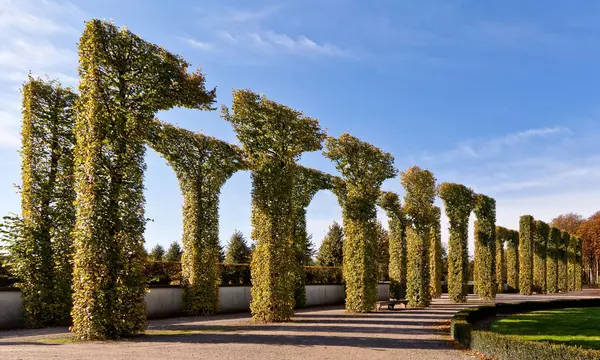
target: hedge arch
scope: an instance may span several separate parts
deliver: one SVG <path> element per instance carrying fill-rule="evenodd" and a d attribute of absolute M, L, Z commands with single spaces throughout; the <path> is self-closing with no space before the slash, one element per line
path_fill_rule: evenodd
<path fill-rule="evenodd" d="M 236 171 L 246 169 L 243 152 L 238 147 L 205 135 L 187 130 L 159 121 L 155 119 L 150 128 L 147 140 L 150 146 L 165 158 L 176 174 L 184 200 L 183 207 L 183 227 L 182 284 L 184 288 L 183 301 L 183 310 L 188 315 L 213 315 L 218 311 L 220 275 L 219 258 L 219 220 L 218 213 L 220 192 L 223 185 Z"/>
<path fill-rule="evenodd" d="M 496 268 L 495 262 L 496 256 L 496 201 L 492 198 L 485 195 L 477 194 L 475 200 L 474 212 L 476 216 L 475 227 L 475 290 L 481 299 L 491 299 L 495 298 L 497 289 L 495 272 Z"/>
<path fill-rule="evenodd" d="M 496 277 L 497 293 L 502 293 L 504 290 L 503 286 L 507 281 L 507 273 L 506 250 L 504 249 L 504 245 L 507 241 L 508 235 L 505 228 L 496 225 L 496 256 L 495 254 L 496 267 L 495 271 Z"/>
<path fill-rule="evenodd" d="M 548 240 L 547 252 L 546 269 L 546 285 L 548 293 L 558 293 L 558 256 L 561 239 L 561 232 L 558 228 L 552 227 L 550 233 Z"/>
<path fill-rule="evenodd" d="M 146 287 L 144 268 L 146 259 L 143 235 L 145 226 L 143 185 L 145 148 L 144 143 L 147 131 L 157 111 L 179 106 L 209 111 L 215 99 L 215 90 L 206 91 L 204 75 L 200 71 L 187 73 L 189 64 L 180 57 L 168 52 L 163 48 L 145 41 L 124 28 L 119 29 L 111 23 L 97 20 L 87 22 L 79 44 L 80 66 L 79 100 L 77 101 L 75 130 L 76 144 L 74 152 L 77 199 L 76 203 L 77 217 L 73 235 L 75 247 L 73 294 L 73 330 L 77 337 L 84 339 L 105 339 L 138 334 L 146 328 L 144 299 Z"/>
<path fill-rule="evenodd" d="M 333 161 L 344 179 L 334 179 L 334 191 L 342 208 L 342 212 L 345 234 L 343 271 L 346 284 L 346 310 L 353 312 L 369 312 L 373 310 L 377 299 L 377 270 L 376 266 L 377 246 L 376 242 L 377 234 L 376 204 L 380 194 L 380 188 L 383 181 L 396 175 L 396 171 L 393 166 L 394 159 L 392 155 L 384 152 L 374 146 L 348 134 L 342 134 L 339 139 L 328 137 L 326 145 L 324 155 Z"/>
<path fill-rule="evenodd" d="M 405 228 L 405 221 L 399 197 L 396 193 L 390 192 L 382 192 L 378 201 L 378 205 L 384 209 L 388 217 L 389 239 L 389 251 L 390 255 L 389 266 L 390 288 L 390 296 L 396 299 L 404 299 L 406 292 L 407 262 Z"/>
<path fill-rule="evenodd" d="M 519 283 L 520 279 L 519 272 L 519 232 L 514 230 L 507 230 L 506 252 L 507 272 L 507 286 L 510 291 L 515 291 L 519 289 Z"/>
<path fill-rule="evenodd" d="M 452 183 L 442 183 L 438 190 L 438 194 L 444 203 L 445 211 L 450 223 L 449 231 L 450 235 L 448 247 L 448 288 L 449 298 L 453 301 L 457 303 L 465 302 L 468 291 L 468 233 L 469 217 L 474 206 L 475 196 L 473 190 L 463 185 Z"/>
<path fill-rule="evenodd" d="M 430 292 L 432 298 L 439 298 L 442 294 L 442 276 L 443 272 L 442 265 L 442 253 L 441 230 L 441 209 L 434 205 L 433 214 L 433 219 L 431 227 L 430 261 Z"/>
<path fill-rule="evenodd" d="M 547 246 L 550 229 L 549 225 L 542 221 L 538 220 L 535 223 L 534 247 L 533 256 L 533 288 L 536 293 L 547 293 L 546 275 L 547 269 Z"/>
<path fill-rule="evenodd" d="M 47 81 L 29 76 L 23 88 L 22 121 L 21 173 L 22 177 L 21 196 L 21 217 L 22 221 L 21 236 L 8 246 L 11 254 L 12 270 L 19 280 L 18 285 L 22 292 L 26 325 L 33 328 L 68 324 L 71 307 L 72 281 L 72 251 L 73 245 L 71 235 L 75 220 L 75 211 L 73 203 L 75 199 L 73 168 L 73 150 L 75 143 L 73 132 L 74 118 L 73 106 L 78 96 L 69 88 L 62 88 L 57 81 Z"/>
<path fill-rule="evenodd" d="M 295 258 L 294 284 L 295 282 L 294 297 L 296 307 L 304 307 L 306 303 L 306 272 L 304 267 L 308 265 L 309 260 L 306 255 L 309 239 L 306 228 L 306 209 L 317 192 L 321 190 L 331 190 L 333 185 L 331 176 L 317 170 L 302 167 L 298 166 L 294 183 L 293 196 L 293 212 L 294 220 L 293 243 Z"/>
<path fill-rule="evenodd" d="M 270 100 L 249 90 L 235 90 L 233 94 L 232 112 L 223 106 L 223 118 L 232 124 L 247 156 L 252 174 L 252 237 L 257 243 L 251 263 L 252 281 L 252 295 L 251 310 L 255 321 L 288 321 L 293 314 L 295 281 L 294 276 L 296 271 L 294 246 L 295 223 L 294 190 L 299 171 L 296 162 L 302 153 L 321 149 L 325 134 L 321 129 L 316 119 L 305 116 L 300 112 Z"/>
<path fill-rule="evenodd" d="M 559 244 L 558 259 L 558 290 L 561 292 L 568 292 L 568 248 L 570 240 L 570 234 L 565 231 L 561 233 L 561 239 Z"/>
<path fill-rule="evenodd" d="M 401 174 L 402 184 L 406 191 L 403 211 L 407 219 L 407 295 L 408 305 L 412 307 L 419 307 L 430 306 L 431 296 L 429 267 L 432 224 L 435 218 L 435 210 L 433 204 L 436 192 L 435 182 L 436 180 L 432 172 L 413 166 Z"/>
<path fill-rule="evenodd" d="M 533 217 L 529 215 L 525 215 L 520 217 L 519 236 L 519 287 L 521 295 L 531 295 L 533 291 L 533 265 L 534 237 L 536 229 L 535 225 L 535 221 Z"/>

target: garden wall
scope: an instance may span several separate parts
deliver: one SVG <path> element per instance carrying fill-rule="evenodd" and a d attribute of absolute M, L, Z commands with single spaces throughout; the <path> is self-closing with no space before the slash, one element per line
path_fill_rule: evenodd
<path fill-rule="evenodd" d="M 182 315 L 182 288 L 175 286 L 157 286 L 151 287 L 145 298 L 148 318 L 162 318 Z M 16 289 L 0 290 L 0 329 L 10 329 L 23 327 L 23 314 L 21 293 Z M 219 292 L 220 313 L 248 312 L 251 298 L 250 292 L 251 286 L 221 286 Z M 344 285 L 306 285 L 306 306 L 318 306 L 343 304 L 345 298 Z M 380 300 L 387 300 L 389 296 L 389 283 L 381 283 L 378 289 L 378 296 Z"/>

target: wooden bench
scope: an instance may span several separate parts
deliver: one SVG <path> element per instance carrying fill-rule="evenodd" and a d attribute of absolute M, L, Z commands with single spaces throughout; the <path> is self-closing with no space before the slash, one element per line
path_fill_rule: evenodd
<path fill-rule="evenodd" d="M 405 299 L 400 300 L 396 300 L 392 299 L 393 300 L 383 301 L 378 301 L 377 304 L 377 309 L 380 310 L 383 306 L 387 306 L 388 310 L 394 310 L 395 306 L 398 304 L 402 305 L 402 309 L 406 307 L 408 303 L 408 300 L 403 300 Z"/>

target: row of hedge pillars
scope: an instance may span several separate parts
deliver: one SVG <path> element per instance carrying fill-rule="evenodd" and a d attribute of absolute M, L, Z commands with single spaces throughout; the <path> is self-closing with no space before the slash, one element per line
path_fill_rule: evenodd
<path fill-rule="evenodd" d="M 441 295 L 441 248 L 440 209 L 433 205 L 436 194 L 443 200 L 450 225 L 448 289 L 453 302 L 466 301 L 468 219 L 472 210 L 475 214 L 477 292 L 481 298 L 493 298 L 503 278 L 495 264 L 504 262 L 498 248 L 506 242 L 507 282 L 513 287 L 518 266 L 521 292 L 543 291 L 554 283 L 559 291 L 581 288 L 581 279 L 573 275 L 581 272 L 581 241 L 525 216 L 521 220 L 521 241 L 510 231 L 495 231 L 495 201 L 462 185 L 446 183 L 437 188 L 433 173 L 415 166 L 400 174 L 406 193 L 403 206 L 396 194 L 379 191 L 384 180 L 397 176 L 392 155 L 346 133 L 337 138 L 327 137 L 317 120 L 248 90 L 234 90 L 232 109 L 223 107 L 222 117 L 233 126 L 242 147 L 155 120 L 156 111 L 179 107 L 212 111 L 217 91 L 206 89 L 204 75 L 199 71 L 188 73 L 189 64 L 179 57 L 105 21 L 93 20 L 87 23 L 79 45 L 81 82 L 78 95 L 59 84 L 30 78 L 24 88 L 22 220 L 17 240 L 10 247 L 16 273 L 21 279 L 28 326 L 37 327 L 64 324 L 72 317 L 74 333 L 81 339 L 117 338 L 145 331 L 145 290 L 143 234 L 145 227 L 143 186 L 145 145 L 149 145 L 166 159 L 176 173 L 184 199 L 182 279 L 185 313 L 192 315 L 210 315 L 218 311 L 218 212 L 220 188 L 239 169 L 252 171 L 252 238 L 258 242 L 251 263 L 253 287 L 251 309 L 256 321 L 289 321 L 295 307 L 305 302 L 303 266 L 307 259 L 306 209 L 315 193 L 323 188 L 334 191 L 342 208 L 345 231 L 343 270 L 346 283 L 346 308 L 353 312 L 373 311 L 377 297 L 377 241 L 376 204 L 383 206 L 389 217 L 389 267 L 392 297 L 408 299 L 410 306 L 428 306 L 432 298 Z M 303 152 L 321 150 L 326 139 L 324 155 L 333 161 L 342 178 L 299 166 L 297 161 Z M 556 272 L 556 281 L 547 278 Z"/>
<path fill-rule="evenodd" d="M 575 236 L 550 226 L 542 221 L 535 221 L 531 215 L 525 215 L 520 218 L 519 241 L 519 290 L 522 295 L 530 295 L 534 293 L 554 293 L 581 290 L 582 284 L 582 241 Z"/>

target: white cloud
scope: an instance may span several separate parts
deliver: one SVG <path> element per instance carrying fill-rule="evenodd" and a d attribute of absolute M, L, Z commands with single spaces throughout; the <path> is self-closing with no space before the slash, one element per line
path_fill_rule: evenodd
<path fill-rule="evenodd" d="M 5 93 L 0 94 L 0 147 L 9 148 L 17 148 L 19 144 L 20 112 L 20 96 L 19 89 L 29 73 L 35 76 L 57 78 L 64 86 L 73 86 L 77 84 L 77 60 L 76 45 L 78 36 L 77 23 L 83 24 L 83 13 L 74 5 L 67 2 L 16 0 L 0 0 L 0 85 Z"/>

